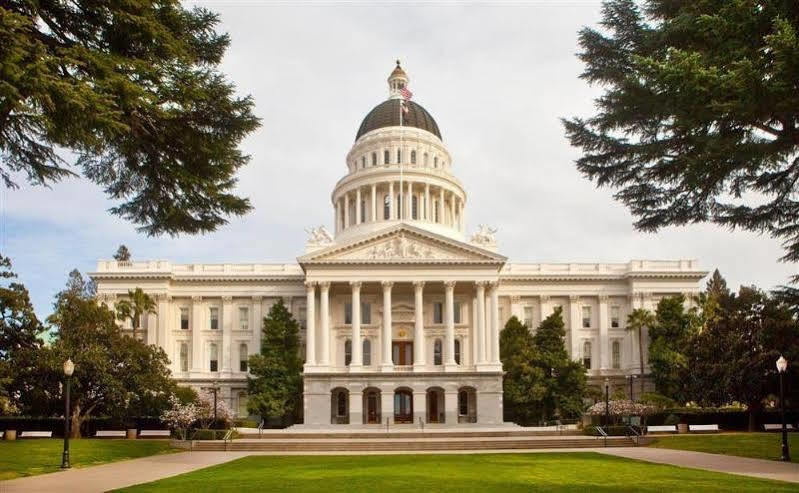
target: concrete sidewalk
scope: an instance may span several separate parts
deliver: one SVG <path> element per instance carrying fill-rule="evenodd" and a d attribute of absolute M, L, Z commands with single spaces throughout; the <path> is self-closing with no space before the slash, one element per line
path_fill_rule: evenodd
<path fill-rule="evenodd" d="M 153 481 L 234 460 L 252 454 L 245 452 L 184 452 L 173 454 L 158 455 L 83 468 L 78 468 L 35 476 L 4 481 L 0 481 L 0 493 L 69 491 L 71 493 L 96 493 Z"/>
<path fill-rule="evenodd" d="M 690 468 L 700 469 L 759 478 L 799 483 L 799 464 L 708 453 L 658 448 L 638 447 L 618 447 L 610 448 L 595 449 L 596 452 L 626 458 Z"/>

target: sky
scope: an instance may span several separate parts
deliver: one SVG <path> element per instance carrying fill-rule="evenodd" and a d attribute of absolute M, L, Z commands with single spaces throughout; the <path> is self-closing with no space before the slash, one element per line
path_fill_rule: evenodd
<path fill-rule="evenodd" d="M 355 3 L 301 3 L 227 0 L 194 2 L 221 14 L 220 30 L 230 33 L 231 44 L 220 69 L 235 83 L 239 94 L 252 94 L 262 126 L 241 144 L 252 161 L 239 172 L 238 193 L 251 199 L 254 211 L 207 235 L 151 238 L 136 232 L 136 227 L 106 212 L 113 204 L 96 185 L 84 179 L 68 179 L 47 189 L 24 185 L 18 190 L 0 189 L 0 251 L 11 257 L 20 280 L 29 288 L 38 316 L 49 315 L 54 294 L 63 287 L 69 270 L 93 271 L 98 259 L 110 259 L 120 243 L 128 246 L 135 260 L 160 259 L 181 263 L 291 262 L 303 252 L 307 228 L 323 224 L 333 231 L 333 209 L 329 197 L 337 180 L 347 172 L 345 158 L 362 118 L 389 95 L 386 80 L 398 57 L 408 74 L 415 100 L 434 115 L 453 158 L 453 170 L 467 190 L 466 218 L 468 232 L 484 223 L 498 228 L 499 251 L 513 262 L 626 262 L 632 259 L 698 259 L 703 269 L 719 268 L 732 287 L 754 284 L 770 290 L 799 272 L 796 265 L 777 262 L 783 251 L 777 239 L 706 225 L 665 229 L 655 234 L 634 231 L 631 213 L 612 199 L 613 189 L 599 189 L 578 173 L 573 163 L 581 154 L 567 142 L 560 118 L 592 115 L 593 101 L 602 91 L 577 78 L 584 68 L 576 56 L 578 31 L 599 21 L 599 1 L 540 1 L 479 4 L 396 2 L 377 4 Z"/>

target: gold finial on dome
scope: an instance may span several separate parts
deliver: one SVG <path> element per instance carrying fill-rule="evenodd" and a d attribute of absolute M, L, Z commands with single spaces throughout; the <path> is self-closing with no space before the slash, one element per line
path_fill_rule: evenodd
<path fill-rule="evenodd" d="M 398 58 L 396 61 L 396 66 L 391 73 L 388 79 L 390 94 L 390 99 L 396 99 L 401 97 L 399 92 L 402 88 L 406 87 L 409 81 L 409 77 L 402 68 Z"/>

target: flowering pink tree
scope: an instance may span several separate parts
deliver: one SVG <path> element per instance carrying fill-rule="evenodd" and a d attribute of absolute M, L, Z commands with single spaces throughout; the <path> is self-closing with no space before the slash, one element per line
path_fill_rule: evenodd
<path fill-rule="evenodd" d="M 654 413 L 657 409 L 653 406 L 627 400 L 610 400 L 608 403 L 608 414 L 615 417 L 624 416 L 646 416 Z M 604 416 L 606 413 L 606 403 L 602 401 L 594 404 L 586 411 L 586 415 L 599 416 Z"/>
<path fill-rule="evenodd" d="M 184 404 L 173 395 L 170 400 L 171 407 L 163 412 L 161 416 L 162 421 L 169 425 L 169 427 L 177 432 L 184 441 L 187 437 L 187 432 L 190 427 L 198 418 L 198 407 L 193 403 Z"/>
<path fill-rule="evenodd" d="M 203 390 L 198 393 L 198 399 L 196 405 L 197 412 L 195 420 L 199 421 L 200 428 L 207 429 L 210 425 L 214 418 L 214 398 L 212 393 Z M 233 413 L 225 401 L 218 398 L 216 408 L 217 420 L 227 423 L 233 420 Z"/>

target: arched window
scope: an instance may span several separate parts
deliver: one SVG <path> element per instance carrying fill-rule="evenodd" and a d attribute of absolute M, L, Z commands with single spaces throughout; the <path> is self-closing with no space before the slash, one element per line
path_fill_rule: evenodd
<path fill-rule="evenodd" d="M 429 154 L 425 153 L 423 155 L 423 166 L 426 167 L 428 166 L 428 155 Z"/>
<path fill-rule="evenodd" d="M 454 357 L 456 364 L 461 364 L 461 343 L 459 339 L 455 339 L 454 344 Z"/>
<path fill-rule="evenodd" d="M 240 372 L 244 372 L 248 371 L 248 349 L 247 344 L 241 344 L 239 350 Z"/>
<path fill-rule="evenodd" d="M 460 416 L 466 416 L 468 413 L 468 392 L 464 390 L 458 391 L 458 411 Z"/>
<path fill-rule="evenodd" d="M 612 367 L 615 369 L 620 369 L 621 365 L 621 347 L 620 342 L 617 340 L 612 342 Z"/>
<path fill-rule="evenodd" d="M 442 343 L 441 339 L 435 339 L 434 344 L 434 365 L 442 365 Z"/>
<path fill-rule="evenodd" d="M 411 200 L 412 210 L 412 219 L 415 219 L 414 220 L 418 219 L 418 199 L 416 195 L 413 195 Z"/>
<path fill-rule="evenodd" d="M 362 158 L 362 163 L 361 161 L 362 167 L 363 168 L 367 167 L 366 166 L 366 158 L 364 155 Z"/>
<path fill-rule="evenodd" d="M 374 151 L 371 155 L 371 164 L 372 166 L 376 166 L 377 164 L 377 153 L 375 152 Z"/>
<path fill-rule="evenodd" d="M 438 168 L 438 158 L 436 155 L 434 158 L 434 168 Z"/>
<path fill-rule="evenodd" d="M 385 194 L 384 199 L 384 220 L 389 220 L 390 218 L 390 196 Z"/>
<path fill-rule="evenodd" d="M 209 370 L 212 372 L 218 372 L 218 349 L 216 343 L 211 343 L 209 346 Z"/>
<path fill-rule="evenodd" d="M 411 164 L 416 164 L 416 152 L 415 150 L 411 150 L 410 156 Z"/>
<path fill-rule="evenodd" d="M 352 356 L 352 342 L 349 338 L 345 342 L 344 346 L 345 366 L 349 366 L 351 362 Z"/>
<path fill-rule="evenodd" d="M 180 371 L 184 372 L 188 371 L 188 343 L 181 343 L 180 348 L 179 361 L 180 359 Z"/>
<path fill-rule="evenodd" d="M 591 341 L 585 341 L 583 347 L 583 363 L 586 369 L 591 369 Z"/>
<path fill-rule="evenodd" d="M 337 395 L 337 416 L 342 417 L 346 415 L 347 403 L 347 394 L 343 391 L 339 391 Z"/>
<path fill-rule="evenodd" d="M 383 163 L 385 165 L 391 164 L 390 163 L 390 155 L 389 150 L 384 150 Z"/>
<path fill-rule="evenodd" d="M 371 343 L 370 339 L 364 338 L 362 345 L 362 349 L 363 365 L 366 366 L 371 366 Z"/>
<path fill-rule="evenodd" d="M 362 200 L 360 206 L 360 214 L 361 222 L 365 222 L 366 220 L 366 200 Z"/>

